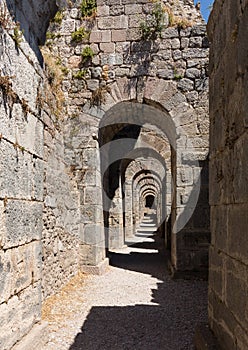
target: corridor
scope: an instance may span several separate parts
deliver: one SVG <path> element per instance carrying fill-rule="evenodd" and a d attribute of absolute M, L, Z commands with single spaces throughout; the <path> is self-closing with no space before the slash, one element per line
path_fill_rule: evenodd
<path fill-rule="evenodd" d="M 111 266 L 106 274 L 101 276 L 86 276 L 83 284 L 77 285 L 70 294 L 68 305 L 58 298 L 51 309 L 52 319 L 49 326 L 49 341 L 43 350 L 120 350 L 124 349 L 147 350 L 155 349 L 178 350 L 188 350 L 193 349 L 192 340 L 196 323 L 207 322 L 207 281 L 197 281 L 171 280 L 166 269 L 166 253 L 164 249 L 164 242 L 156 233 L 156 227 L 152 215 L 143 217 L 144 218 L 134 237 L 128 241 L 123 249 L 113 250 L 109 254 Z M 56 313 L 60 321 L 56 321 Z"/>

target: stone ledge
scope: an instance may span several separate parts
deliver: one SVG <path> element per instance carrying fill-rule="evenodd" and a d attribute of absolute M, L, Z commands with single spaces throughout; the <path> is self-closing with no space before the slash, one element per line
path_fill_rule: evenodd
<path fill-rule="evenodd" d="M 48 339 L 47 334 L 47 329 L 48 323 L 43 321 L 42 322 L 35 324 L 28 334 L 21 339 L 12 349 L 13 350 L 42 350 Z"/>
<path fill-rule="evenodd" d="M 87 274 L 96 275 L 102 275 L 106 273 L 108 269 L 109 265 L 109 260 L 110 259 L 106 258 L 104 260 L 97 265 L 96 266 L 88 265 L 83 265 L 80 267 L 81 271 Z"/>
<path fill-rule="evenodd" d="M 219 350 L 221 349 L 217 342 L 217 341 L 213 333 L 207 324 L 201 324 L 197 326 L 195 332 L 194 341 L 195 349 L 198 350 Z"/>

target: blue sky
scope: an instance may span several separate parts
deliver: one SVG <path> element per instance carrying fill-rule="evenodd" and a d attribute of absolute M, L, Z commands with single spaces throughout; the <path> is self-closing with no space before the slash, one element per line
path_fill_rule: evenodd
<path fill-rule="evenodd" d="M 203 17 L 205 20 L 207 22 L 209 14 L 210 14 L 210 11 L 209 6 L 213 4 L 214 0 L 198 0 L 194 0 L 195 5 L 198 1 L 200 1 L 201 5 L 201 10 Z"/>

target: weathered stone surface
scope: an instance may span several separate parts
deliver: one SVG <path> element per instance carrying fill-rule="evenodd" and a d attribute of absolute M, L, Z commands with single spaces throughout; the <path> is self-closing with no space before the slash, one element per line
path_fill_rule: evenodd
<path fill-rule="evenodd" d="M 222 348 L 227 350 L 235 348 L 242 350 L 247 349 L 247 312 L 248 308 L 247 301 L 247 275 L 248 267 L 247 244 L 247 200 L 248 196 L 247 183 L 247 131 L 244 127 L 243 117 L 248 114 L 245 110 L 247 99 L 247 90 L 245 86 L 247 80 L 244 74 L 241 78 L 239 71 L 244 71 L 247 63 L 247 45 L 245 45 L 247 34 L 248 7 L 242 8 L 242 3 L 227 1 L 224 7 L 221 1 L 216 1 L 208 27 L 209 37 L 211 43 L 210 50 L 210 131 L 211 145 L 210 162 L 210 194 L 212 242 L 210 258 L 209 291 L 209 317 L 211 327 L 217 337 Z M 221 8 L 222 14 L 218 13 Z"/>
<path fill-rule="evenodd" d="M 13 93 L 18 95 L 13 102 L 1 86 L 0 95 L 0 236 L 1 278 L 0 307 L 4 316 L 2 345 L 7 349 L 24 336 L 39 319 L 40 303 L 36 299 L 38 291 L 45 298 L 55 293 L 76 273 L 79 265 L 94 266 L 105 261 L 105 249 L 101 173 L 99 150 L 101 144 L 123 135 L 115 115 L 112 126 L 107 125 L 106 140 L 99 132 L 99 123 L 115 105 L 127 101 L 133 101 L 133 109 L 126 108 L 120 120 L 125 123 L 127 114 L 133 122 L 142 124 L 139 137 L 134 127 L 130 134 L 134 137 L 131 158 L 141 154 L 148 144 L 154 152 L 147 163 L 142 157 L 129 169 L 133 176 L 144 168 L 153 171 L 153 176 L 137 176 L 135 195 L 130 187 L 126 195 L 134 198 L 134 212 L 130 209 L 127 215 L 133 232 L 144 212 L 145 196 L 152 191 L 159 193 L 158 210 L 158 221 L 162 219 L 163 204 L 161 193 L 166 193 L 167 216 L 171 210 L 173 188 L 170 183 L 176 167 L 171 167 L 171 150 L 166 136 L 178 135 L 177 148 L 186 147 L 191 141 L 184 135 L 198 136 L 194 144 L 199 150 L 195 161 L 201 160 L 200 153 L 205 151 L 208 145 L 205 136 L 207 132 L 198 126 L 196 116 L 207 116 L 207 95 L 199 96 L 194 87 L 201 93 L 207 89 L 205 69 L 208 51 L 203 44 L 206 26 L 182 29 L 175 27 L 167 27 L 155 41 L 141 41 L 140 22 L 149 17 L 154 5 L 146 0 L 98 1 L 97 17 L 90 23 L 80 18 L 80 11 L 78 2 L 64 9 L 62 23 L 51 23 L 49 29 L 55 36 L 50 42 L 49 58 L 54 55 L 55 64 L 45 62 L 50 86 L 39 63 L 42 59 L 38 53 L 38 60 L 32 49 L 38 52 L 36 42 L 42 42 L 49 17 L 55 14 L 56 4 L 36 4 L 22 16 L 23 2 L 18 5 L 18 13 L 25 36 L 18 49 L 8 32 L 1 33 L 0 67 L 3 74 L 11 78 Z M 113 244 L 123 244 L 123 211 L 120 191 L 115 186 L 115 176 L 112 167 L 109 171 L 114 205 L 110 209 L 110 236 Z M 174 173 L 175 185 L 180 186 L 181 194 L 175 207 L 182 209 L 187 204 L 197 170 L 193 171 L 176 156 L 173 162 L 181 171 L 178 177 Z M 193 269 L 205 260 L 205 246 L 192 254 L 191 249 L 197 242 L 190 233 L 182 253 L 172 247 L 173 254 L 180 255 L 178 269 L 185 264 Z M 186 18 L 202 24 L 200 15 L 193 5 L 180 1 L 174 8 L 175 14 Z M 72 32 L 84 25 L 91 30 L 89 41 L 73 42 L 71 36 Z M 26 298 L 21 299 L 25 313 L 20 317 L 18 298 L 14 294 L 27 292 Z M 82 52 L 89 45 L 95 55 L 91 59 L 82 60 Z M 146 104 L 154 106 L 154 115 L 146 113 L 138 115 Z M 156 131 L 143 128 L 143 117 L 148 124 L 154 121 Z M 41 25 L 41 17 L 33 24 L 38 12 L 50 14 Z M 190 225 L 202 227 L 195 218 Z M 164 118 L 157 118 L 158 110 Z M 21 328 L 16 327 L 22 319 Z M 57 90 L 61 84 L 61 95 Z M 188 117 L 191 109 L 193 118 Z M 118 237 L 111 235 L 118 231 Z M 168 15 L 164 20 L 168 25 Z M 58 109 L 57 102 L 62 105 Z M 43 274 L 41 278 L 41 262 Z"/>
<path fill-rule="evenodd" d="M 38 203 L 26 201 L 18 200 L 7 200 L 5 211 L 5 218 L 6 230 L 5 235 L 3 238 L 3 246 L 5 249 L 17 246 L 23 244 L 28 243 L 34 240 L 41 240 L 42 224 L 42 203 Z"/>

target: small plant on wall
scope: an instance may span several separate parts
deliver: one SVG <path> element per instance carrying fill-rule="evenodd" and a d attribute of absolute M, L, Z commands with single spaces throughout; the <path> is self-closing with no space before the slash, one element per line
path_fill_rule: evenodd
<path fill-rule="evenodd" d="M 86 46 L 83 50 L 81 54 L 82 58 L 82 63 L 85 63 L 89 61 L 94 57 L 94 53 L 92 49 L 88 46 Z"/>
<path fill-rule="evenodd" d="M 81 13 L 82 18 L 94 18 L 96 16 L 97 6 L 96 0 L 82 0 L 80 7 Z"/>
<path fill-rule="evenodd" d="M 184 29 L 193 25 L 191 22 L 185 18 L 177 16 L 175 16 L 171 8 L 165 6 L 163 2 L 155 0 L 151 0 L 154 4 L 151 13 L 146 20 L 140 23 L 140 27 L 141 35 L 143 40 L 155 40 L 159 37 L 161 37 L 162 31 L 167 27 L 177 27 L 180 29 Z"/>
<path fill-rule="evenodd" d="M 59 12 L 58 10 L 54 17 L 51 21 L 53 23 L 59 24 L 59 25 L 61 24 L 64 17 L 64 13 L 63 10 L 59 10 Z"/>
<path fill-rule="evenodd" d="M 12 37 L 17 47 L 19 48 L 22 41 L 22 36 L 24 32 L 23 30 L 20 30 L 20 24 L 18 23 L 16 23 L 15 28 L 14 26 Z"/>
<path fill-rule="evenodd" d="M 111 90 L 109 86 L 103 86 L 98 88 L 94 91 L 93 91 L 90 103 L 91 107 L 94 106 L 98 107 L 102 104 L 106 102 L 106 95 L 111 92 Z"/>
<path fill-rule="evenodd" d="M 71 34 L 72 41 L 76 43 L 79 43 L 85 40 L 88 40 L 89 38 L 90 32 L 85 29 L 84 27 L 81 27 L 75 31 Z"/>
<path fill-rule="evenodd" d="M 159 36 L 160 36 L 162 31 L 165 26 L 165 9 L 163 3 L 159 2 L 155 2 L 153 9 L 149 18 L 145 21 L 140 23 L 140 27 L 142 38 L 142 39 L 146 40 L 150 40 L 155 39 Z"/>

